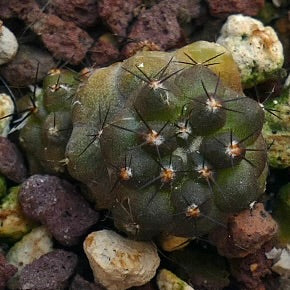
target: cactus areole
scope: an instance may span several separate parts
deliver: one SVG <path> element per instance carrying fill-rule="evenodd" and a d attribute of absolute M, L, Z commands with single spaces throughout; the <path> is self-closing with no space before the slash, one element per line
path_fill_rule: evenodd
<path fill-rule="evenodd" d="M 116 227 L 130 236 L 139 239 L 150 239 L 161 233 L 187 237 L 194 237 L 206 234 L 218 225 L 222 226 L 227 215 L 245 209 L 263 193 L 267 171 L 267 155 L 265 142 L 261 134 L 264 118 L 264 112 L 257 102 L 245 96 L 242 91 L 239 72 L 230 53 L 218 44 L 199 41 L 172 52 L 140 52 L 128 59 L 105 68 L 76 73 L 65 70 L 52 70 L 44 81 L 42 94 L 37 97 L 36 103 L 38 108 L 21 131 L 20 140 L 27 153 L 32 173 L 41 172 L 71 176 L 78 181 L 85 195 L 97 208 L 110 209 Z"/>

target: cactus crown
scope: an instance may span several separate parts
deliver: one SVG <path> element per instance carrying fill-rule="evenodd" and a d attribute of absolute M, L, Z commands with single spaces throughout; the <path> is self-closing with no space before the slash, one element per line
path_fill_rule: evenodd
<path fill-rule="evenodd" d="M 222 47 L 216 44 L 204 42 L 197 42 L 171 53 L 159 52 L 142 52 L 120 63 L 90 72 L 76 73 L 64 70 L 57 70 L 47 76 L 44 82 L 43 93 L 39 98 L 40 108 L 21 131 L 21 141 L 28 154 L 32 171 L 43 171 L 55 174 L 69 174 L 83 184 L 84 194 L 100 208 L 110 208 L 117 228 L 136 238 L 149 239 L 161 233 L 167 233 L 188 237 L 206 234 L 216 225 L 222 225 L 226 215 L 248 207 L 263 191 L 267 169 L 266 162 L 266 146 L 261 134 L 264 118 L 263 108 L 255 101 L 243 95 L 238 70 L 230 54 Z"/>

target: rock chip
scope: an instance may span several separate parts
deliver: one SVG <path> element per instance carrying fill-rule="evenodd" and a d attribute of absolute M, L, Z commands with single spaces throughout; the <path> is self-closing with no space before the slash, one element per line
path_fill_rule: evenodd
<path fill-rule="evenodd" d="M 72 276 L 75 270 L 77 263 L 77 256 L 73 253 L 62 250 L 56 250 L 42 256 L 30 264 L 25 266 L 22 270 L 20 274 L 19 281 L 19 290 L 40 290 L 38 289 L 54 290 L 59 289 L 57 290 L 66 289 L 69 284 L 69 280 Z"/>
<path fill-rule="evenodd" d="M 250 87 L 262 82 L 269 77 L 269 75 L 276 73 L 282 66 L 284 61 L 283 48 L 281 43 L 278 38 L 276 33 L 273 28 L 268 26 L 264 27 L 263 23 L 251 17 L 239 14 L 229 16 L 226 22 L 221 29 L 221 34 L 216 42 L 226 47 L 232 54 L 234 59 L 238 66 L 241 73 L 242 82 L 245 87 Z"/>
<path fill-rule="evenodd" d="M 87 232 L 89 228 L 95 224 L 98 220 L 99 214 L 91 208 L 86 200 L 82 197 L 80 193 L 76 191 L 75 187 L 66 181 L 55 176 L 43 175 L 33 175 L 25 181 L 22 185 L 19 198 L 24 214 L 34 220 L 39 221 L 46 226 L 48 230 L 52 233 L 53 237 L 62 244 L 68 246 L 76 245 L 81 237 Z"/>
<path fill-rule="evenodd" d="M 98 13 L 97 0 L 50 0 L 49 10 L 51 14 L 54 14 L 66 21 L 72 21 L 78 26 L 86 28 L 86 27 L 90 27 L 96 24 L 98 17 Z"/>
<path fill-rule="evenodd" d="M 234 259 L 230 259 L 231 273 L 235 278 L 240 283 L 247 289 L 266 289 L 263 279 L 266 276 L 271 274 L 272 261 L 268 259 L 265 254 L 271 248 L 271 244 L 266 244 L 254 253 L 247 256 L 243 258 Z"/>
<path fill-rule="evenodd" d="M 212 16 L 219 17 L 225 17 L 230 15 L 231 14 L 235 14 L 240 13 L 245 15 L 254 16 L 258 14 L 260 10 L 264 7 L 265 1 L 266 0 L 207 0 L 209 7 L 210 13 Z"/>
<path fill-rule="evenodd" d="M 156 247 L 153 243 L 147 242 L 138 242 L 124 238 L 113 231 L 105 230 L 101 230 L 88 235 L 84 242 L 84 250 L 87 256 L 96 281 L 98 281 L 109 290 L 121 290 L 129 288 L 133 286 L 139 286 L 145 284 L 153 278 L 160 263 Z"/>
<path fill-rule="evenodd" d="M 284 278 L 286 279 L 290 279 L 290 244 L 285 247 L 285 248 L 277 250 L 278 249 L 274 248 L 269 252 L 266 254 L 268 258 L 269 259 L 273 259 L 274 263 L 273 267 L 272 265 L 272 270 L 280 275 Z M 270 255 L 273 254 L 273 251 L 277 253 L 273 256 Z"/>
<path fill-rule="evenodd" d="M 47 48 L 53 55 L 55 58 L 60 59 L 66 60 L 70 63 L 74 65 L 78 64 L 82 61 L 93 42 L 93 39 L 83 30 L 78 27 L 72 22 L 64 21 L 58 17 L 54 15 L 44 15 L 39 22 L 33 26 L 35 32 L 40 35 L 44 44 Z"/>
<path fill-rule="evenodd" d="M 132 19 L 135 17 L 139 10 L 138 7 L 142 4 L 142 0 L 132 0 L 128 1 L 118 0 L 100 0 L 98 2 L 99 14 L 104 23 L 109 27 L 112 32 L 118 35 L 122 36 L 126 36 L 127 32 L 127 28 Z"/>
<path fill-rule="evenodd" d="M 17 268 L 12 265 L 8 264 L 3 254 L 0 253 L 0 290 L 5 290 L 6 283 L 9 279 L 11 277 L 17 272 Z"/>
<path fill-rule="evenodd" d="M 43 13 L 38 4 L 37 1 L 33 0 L 10 0 L 8 6 L 9 4 L 10 9 L 15 13 L 15 16 L 22 20 L 31 28 L 33 24 L 36 24 L 39 20 Z"/>
<path fill-rule="evenodd" d="M 262 203 L 255 204 L 253 209 L 248 209 L 244 210 L 239 213 L 229 217 L 227 229 L 223 228 L 216 229 L 211 235 L 211 238 L 216 246 L 220 255 L 230 258 L 244 257 L 251 253 L 256 252 L 264 244 L 275 236 L 278 230 L 277 224 L 268 212 L 266 212 Z"/>
<path fill-rule="evenodd" d="M 16 145 L 6 138 L 0 136 L 0 172 L 9 179 L 17 183 L 21 183 L 26 177 L 27 171 L 22 157 L 19 150 L 17 149 Z"/>
<path fill-rule="evenodd" d="M 4 26 L 2 21 L 0 19 L 0 65 L 4 64 L 12 60 L 16 54 L 18 49 L 18 43 L 16 38 L 12 32 L 7 28 Z"/>
<path fill-rule="evenodd" d="M 53 243 L 51 235 L 48 232 L 45 227 L 41 226 L 33 229 L 30 233 L 26 234 L 23 238 L 12 246 L 9 250 L 6 256 L 8 262 L 15 266 L 18 270 L 18 273 L 11 278 L 8 283 L 9 290 L 17 290 L 19 286 L 18 285 L 19 276 L 23 268 L 27 265 L 31 263 L 35 260 L 39 258 L 43 255 L 53 250 Z"/>
<path fill-rule="evenodd" d="M 12 61 L 0 68 L 0 72 L 5 78 L 10 85 L 18 87 L 22 87 L 30 85 L 35 84 L 36 74 L 37 73 L 37 82 L 41 81 L 46 75 L 48 71 L 56 66 L 56 65 L 51 55 L 47 52 L 36 47 L 28 45 L 21 45 L 18 52 L 16 56 Z M 38 67 L 38 73 L 37 71 Z"/>
<path fill-rule="evenodd" d="M 125 55 L 129 56 L 133 54 L 128 51 L 135 51 L 139 41 L 149 41 L 154 44 L 162 50 L 164 50 L 175 47 L 181 39 L 181 29 L 176 16 L 176 12 L 170 6 L 162 4 L 169 1 L 165 1 L 153 6 L 151 9 L 146 10 L 139 15 L 136 21 L 133 25 L 128 37 L 136 41 L 128 44 L 125 49 Z"/>
<path fill-rule="evenodd" d="M 44 14 L 35 1 L 35 0 L 12 0 L 10 5 L 19 18 L 25 22 L 34 32 L 40 36 L 44 44 L 54 57 L 58 59 L 65 60 L 74 65 L 79 64 L 85 56 L 88 50 L 91 46 L 94 40 L 89 36 L 87 32 L 83 30 L 70 21 L 65 21 L 55 15 Z"/>
<path fill-rule="evenodd" d="M 137 20 L 133 23 L 128 37 L 134 41 L 125 46 L 123 53 L 125 57 L 129 57 L 139 50 L 165 50 L 177 47 L 182 40 L 182 29 L 179 22 L 188 22 L 190 19 L 198 17 L 200 11 L 199 0 L 190 1 L 186 0 L 179 1 L 165 0 L 154 5 L 149 9 L 142 11 L 137 18 Z"/>

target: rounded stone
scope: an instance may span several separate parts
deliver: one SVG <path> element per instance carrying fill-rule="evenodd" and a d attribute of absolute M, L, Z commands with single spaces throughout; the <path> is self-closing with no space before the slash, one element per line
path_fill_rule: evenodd
<path fill-rule="evenodd" d="M 18 49 L 18 43 L 16 38 L 12 32 L 7 28 L 4 26 L 2 21 L 0 19 L 0 65 L 4 64 L 8 62 L 13 59 L 13 58 L 16 54 Z"/>
<path fill-rule="evenodd" d="M 134 286 L 140 286 L 145 284 L 153 278 L 160 263 L 160 259 L 157 253 L 157 248 L 153 242 L 139 242 L 127 239 L 110 230 L 101 230 L 88 235 L 84 242 L 84 250 L 86 254 L 93 272 L 96 282 L 98 281 L 109 290 L 120 290 L 127 289 Z"/>

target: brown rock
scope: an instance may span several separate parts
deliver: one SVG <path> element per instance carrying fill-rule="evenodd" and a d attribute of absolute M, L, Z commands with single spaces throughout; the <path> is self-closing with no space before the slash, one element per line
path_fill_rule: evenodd
<path fill-rule="evenodd" d="M 219 228 L 210 235 L 217 248 L 220 255 L 230 258 L 244 257 L 251 253 L 253 253 L 261 247 L 266 242 L 272 239 L 277 232 L 278 228 L 277 223 L 273 219 L 269 213 L 265 211 L 263 204 L 257 203 L 252 210 L 248 209 L 230 217 L 228 221 L 227 229 L 223 228 Z"/>
<path fill-rule="evenodd" d="M 18 18 L 22 19 L 34 32 L 40 36 L 44 44 L 53 55 L 54 58 L 65 60 L 74 65 L 79 64 L 85 56 L 89 48 L 91 47 L 93 40 L 87 33 L 72 22 L 65 21 L 54 15 L 48 15 L 42 12 L 35 0 L 11 0 L 11 6 L 14 12 L 17 13 Z"/>
<path fill-rule="evenodd" d="M 104 66 L 112 63 L 117 60 L 118 60 L 119 56 L 119 50 L 117 45 L 112 36 L 113 35 L 106 34 L 102 36 L 94 43 L 94 44 L 90 50 L 90 58 L 93 66 L 95 67 Z"/>
<path fill-rule="evenodd" d="M 10 264 L 8 264 L 3 254 L 0 253 L 0 290 L 4 290 L 5 288 L 6 282 L 17 272 L 17 268 L 14 266 Z"/>
<path fill-rule="evenodd" d="M 62 20 L 58 17 L 53 15 L 44 15 L 37 23 L 33 25 L 33 29 L 37 34 L 41 35 L 42 40 L 47 49 L 52 53 L 55 58 L 60 59 L 66 60 L 70 63 L 75 65 L 80 63 L 82 61 L 93 42 L 93 39 L 83 30 L 78 27 L 72 22 L 67 22 Z"/>
<path fill-rule="evenodd" d="M 49 53 L 36 47 L 25 45 L 21 45 L 18 51 L 16 57 L 12 61 L 5 65 L 0 67 L 0 72 L 5 78 L 10 85 L 18 87 L 26 86 L 34 84 L 38 65 L 39 63 L 39 67 L 37 75 L 37 82 L 41 81 L 46 75 L 48 71 L 56 66 L 55 62 Z"/>
<path fill-rule="evenodd" d="M 76 191 L 75 187 L 66 181 L 55 176 L 43 175 L 33 175 L 22 184 L 19 196 L 20 203 L 24 214 L 31 219 L 38 221 L 45 225 L 57 241 L 66 246 L 76 245 L 80 239 L 98 220 L 99 214 L 90 207 L 86 200 L 82 197 L 80 193 Z"/>
<path fill-rule="evenodd" d="M 264 7 L 264 0 L 207 0 L 209 7 L 210 13 L 212 16 L 219 17 L 226 17 L 231 14 L 236 14 L 240 13 L 245 15 L 254 16 L 258 14 L 260 10 Z"/>
<path fill-rule="evenodd" d="M 10 5 L 9 1 L 5 0 L 0 0 L 0 19 L 4 20 L 7 19 L 11 18 L 15 16 L 15 14 L 10 6 Z"/>
<path fill-rule="evenodd" d="M 99 14 L 103 21 L 109 27 L 112 32 L 118 35 L 123 36 L 127 35 L 127 28 L 132 19 L 137 15 L 139 10 L 138 7 L 142 4 L 142 0 L 129 0 L 131 1 L 123 0 L 100 0 L 98 3 L 99 10 Z"/>
<path fill-rule="evenodd" d="M 27 172 L 26 168 L 24 164 L 24 161 L 20 153 L 15 144 L 14 144 L 6 138 L 0 136 L 0 172 L 9 179 L 17 183 L 20 183 L 25 179 Z"/>
<path fill-rule="evenodd" d="M 176 11 L 172 10 L 171 7 L 162 4 L 163 2 L 161 3 L 152 7 L 152 8 L 141 13 L 132 27 L 129 37 L 137 41 L 128 44 L 125 49 L 125 55 L 130 56 L 131 54 L 127 52 L 134 50 L 133 48 L 139 45 L 138 42 L 145 41 L 149 41 L 157 46 L 162 50 L 164 50 L 175 47 L 180 40 L 182 36 L 181 31 L 176 15 Z"/>
<path fill-rule="evenodd" d="M 66 21 L 72 21 L 77 25 L 81 27 L 90 27 L 96 24 L 98 17 L 98 13 L 97 0 L 51 0 L 49 5 L 50 9 L 49 10 L 51 14 L 54 14 Z"/>
<path fill-rule="evenodd" d="M 190 1 L 188 0 L 177 1 L 169 0 L 165 0 L 155 5 L 151 8 L 140 13 L 137 19 L 133 24 L 130 32 L 128 36 L 131 39 L 136 40 L 128 44 L 123 51 L 124 56 L 127 57 L 131 56 L 137 49 L 141 43 L 147 42 L 150 45 L 141 45 L 142 48 L 146 47 L 146 50 L 167 50 L 179 46 L 179 45 L 183 38 L 180 22 L 188 22 L 190 19 L 198 17 L 200 10 L 199 0 Z"/>
<path fill-rule="evenodd" d="M 231 273 L 235 278 L 239 282 L 247 289 L 252 289 L 261 290 L 266 288 L 262 279 L 263 278 L 271 273 L 272 260 L 267 259 L 264 253 L 270 251 L 272 247 L 272 243 L 268 243 L 254 253 L 247 256 L 243 258 L 235 259 L 231 259 L 230 262 L 231 269 Z"/>
<path fill-rule="evenodd" d="M 70 277 L 72 276 L 75 270 L 77 263 L 77 256 L 73 253 L 62 250 L 56 250 L 42 256 L 38 259 L 27 265 L 23 268 L 20 274 L 19 281 L 19 290 L 38 290 L 42 289 L 49 290 L 59 290 L 64 289 L 68 286 Z"/>
<path fill-rule="evenodd" d="M 43 14 L 36 1 L 34 0 L 11 0 L 9 1 L 10 7 L 17 16 L 20 19 L 24 21 L 27 25 L 29 27 L 34 24 L 38 22 L 41 18 Z"/>

